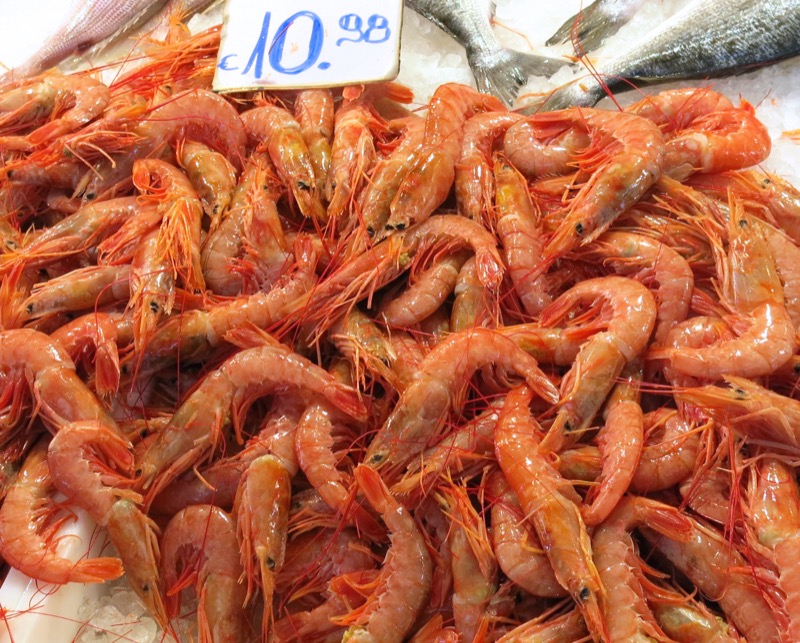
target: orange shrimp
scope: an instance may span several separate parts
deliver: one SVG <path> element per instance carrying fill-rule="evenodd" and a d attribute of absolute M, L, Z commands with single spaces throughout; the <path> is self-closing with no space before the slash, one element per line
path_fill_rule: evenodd
<path fill-rule="evenodd" d="M 682 515 L 678 509 L 652 500 L 640 497 L 625 497 L 603 524 L 597 527 L 592 536 L 594 559 L 600 577 L 606 589 L 606 600 L 603 606 L 605 620 L 608 626 L 610 637 L 612 641 L 657 639 L 663 636 L 646 602 L 641 582 L 637 575 L 637 571 L 630 561 L 635 555 L 634 544 L 629 532 L 634 528 L 643 524 L 677 541 L 687 541 L 692 530 L 689 520 Z"/>
<path fill-rule="evenodd" d="M 49 497 L 52 490 L 52 481 L 47 459 L 47 441 L 40 441 L 27 456 L 15 481 L 10 485 L 0 508 L 0 557 L 10 565 L 30 577 L 43 582 L 61 584 L 69 582 L 96 583 L 117 578 L 124 573 L 120 561 L 114 557 L 87 559 L 75 561 L 60 557 L 56 550 L 57 540 L 51 540 L 64 519 L 51 521 L 58 508 Z"/>
<path fill-rule="evenodd" d="M 511 280 L 525 311 L 532 316 L 537 316 L 548 303 L 552 301 L 548 288 L 547 278 L 543 275 L 535 276 L 539 260 L 544 247 L 543 231 L 536 214 L 528 191 L 527 182 L 499 153 L 494 156 L 494 179 L 496 186 L 496 194 L 495 203 L 497 220 L 495 225 Z"/>
<path fill-rule="evenodd" d="M 497 325 L 497 316 L 493 308 L 496 298 L 491 291 L 482 284 L 478 276 L 476 259 L 473 255 L 463 265 L 457 276 L 454 291 L 454 298 L 451 312 L 450 325 L 452 332 L 458 332 L 480 326 L 493 327 Z"/>
<path fill-rule="evenodd" d="M 222 154 L 213 150 L 202 143 L 184 140 L 180 142 L 176 151 L 177 159 L 195 190 L 202 204 L 204 212 L 211 219 L 210 230 L 216 228 L 224 211 L 230 204 L 236 184 L 236 169 Z"/>
<path fill-rule="evenodd" d="M 599 257 L 605 264 L 609 265 L 619 274 L 640 279 L 649 285 L 649 280 L 654 279 L 657 283 L 654 293 L 657 306 L 657 320 L 654 335 L 655 344 L 662 344 L 671 328 L 676 324 L 684 321 L 688 315 L 694 286 L 694 275 L 691 267 L 684 257 L 667 244 L 647 236 L 627 232 L 609 231 L 600 236 L 587 250 L 585 257 L 590 258 Z"/>
<path fill-rule="evenodd" d="M 591 140 L 587 133 L 580 128 L 573 127 L 552 136 L 544 137 L 536 124 L 523 120 L 510 127 L 504 138 L 504 151 L 510 163 L 528 179 L 557 175 L 565 175 L 574 170 L 580 153 L 590 146 Z"/>
<path fill-rule="evenodd" d="M 282 345 L 270 340 L 268 344 L 240 351 L 215 371 L 205 377 L 197 388 L 183 403 L 138 464 L 142 487 L 149 490 L 148 502 L 176 477 L 190 468 L 221 443 L 232 416 L 239 417 L 239 412 L 257 398 L 287 387 L 300 388 L 322 396 L 347 415 L 364 418 L 366 411 L 355 390 L 338 382 L 324 370 Z"/>
<path fill-rule="evenodd" d="M 29 150 L 33 147 L 46 144 L 65 134 L 82 127 L 104 111 L 109 101 L 110 93 L 106 85 L 86 75 L 75 75 L 65 76 L 52 74 L 17 83 L 15 88 L 5 88 L 0 97 L 0 150 Z M 7 136 L 21 128 L 36 125 L 42 118 L 57 116 L 46 123 L 37 126 L 26 135 Z"/>
<path fill-rule="evenodd" d="M 349 361 L 354 380 L 364 385 L 367 373 L 388 383 L 395 389 L 400 390 L 404 387 L 391 368 L 398 356 L 390 340 L 373 321 L 357 307 L 353 307 L 350 311 L 344 314 L 331 328 L 330 339 L 341 355 Z"/>
<path fill-rule="evenodd" d="M 555 617 L 541 622 L 537 620 L 522 624 L 499 639 L 497 643 L 571 643 L 584 640 L 587 635 L 586 623 L 579 609 L 575 609 L 561 616 Z"/>
<path fill-rule="evenodd" d="M 172 263 L 162 252 L 160 231 L 154 230 L 141 240 L 134 254 L 130 268 L 130 297 L 128 305 L 135 319 L 134 332 L 134 344 L 137 352 L 141 352 L 146 345 L 159 323 L 171 313 L 175 298 L 175 277 Z"/>
<path fill-rule="evenodd" d="M 159 230 L 157 245 L 159 259 L 166 261 L 171 267 L 173 278 L 181 277 L 184 285 L 187 289 L 203 291 L 205 287 L 200 258 L 200 243 L 202 216 L 202 207 L 197 194 L 185 174 L 168 163 L 154 159 L 136 160 L 133 167 L 133 182 L 142 194 L 139 198 L 143 202 L 156 204 L 162 214 L 162 222 Z"/>
<path fill-rule="evenodd" d="M 735 200 L 731 203 L 730 224 L 731 234 L 727 261 L 729 270 L 723 274 L 726 299 L 745 320 L 748 326 L 736 338 L 701 348 L 666 348 L 650 352 L 650 357 L 667 358 L 671 368 L 683 374 L 716 380 L 724 375 L 735 375 L 743 377 L 756 377 L 770 374 L 787 362 L 797 347 L 796 331 L 784 304 L 783 290 L 767 243 L 759 229 L 744 211 L 741 203 Z"/>
<path fill-rule="evenodd" d="M 495 140 L 504 134 L 508 128 L 524 117 L 512 112 L 484 112 L 468 118 L 464 124 L 460 155 L 455 167 L 455 193 L 459 212 L 471 219 L 488 223 L 494 194 L 494 183 L 489 160 Z"/>
<path fill-rule="evenodd" d="M 298 122 L 285 109 L 268 105 L 249 110 L 242 115 L 242 120 L 250 138 L 258 142 L 263 142 L 266 146 L 272 161 L 282 182 L 288 187 L 302 215 L 320 223 L 326 221 L 326 211 L 322 204 L 317 181 L 308 148 L 304 142 Z"/>
<path fill-rule="evenodd" d="M 630 114 L 583 108 L 573 108 L 562 111 L 540 114 L 529 118 L 528 122 L 545 131 L 562 131 L 571 127 L 586 129 L 593 138 L 593 146 L 581 154 L 580 169 L 592 172 L 591 177 L 570 202 L 563 219 L 545 247 L 540 267 L 532 277 L 542 274 L 553 262 L 577 246 L 588 244 L 607 229 L 617 217 L 637 202 L 658 179 L 665 159 L 664 139 L 659 129 L 647 119 Z"/>
<path fill-rule="evenodd" d="M 755 165 L 766 159 L 770 151 L 771 143 L 767 128 L 754 116 L 754 108 L 743 101 L 742 108 L 735 108 L 727 98 L 707 88 L 699 89 L 690 88 L 669 90 L 645 98 L 624 111 L 645 117 L 661 127 L 666 136 L 666 158 L 663 170 L 666 175 L 681 180 L 693 172 L 712 173 L 741 169 Z"/>
<path fill-rule="evenodd" d="M 162 626 L 167 626 L 167 617 L 158 587 L 158 571 L 159 551 L 157 539 L 158 527 L 137 506 L 141 501 L 141 496 L 130 488 L 133 484 L 133 463 L 132 445 L 111 428 L 100 421 L 70 423 L 60 429 L 48 447 L 48 461 L 54 485 L 73 503 L 85 509 L 99 525 L 106 527 L 109 537 L 117 550 L 132 587 Z"/>
<path fill-rule="evenodd" d="M 648 493 L 669 488 L 687 479 L 692 473 L 695 467 L 700 446 L 700 433 L 694 425 L 675 411 L 665 410 L 645 417 L 645 424 L 648 426 L 640 459 L 631 481 L 631 489 L 640 493 Z"/>
<path fill-rule="evenodd" d="M 387 323 L 401 328 L 411 326 L 427 318 L 442 306 L 455 288 L 459 273 L 469 256 L 464 251 L 440 257 L 424 272 L 400 294 L 391 298 L 381 306 L 378 313 Z"/>
<path fill-rule="evenodd" d="M 520 349 L 510 340 L 492 330 L 477 328 L 455 334 L 443 340 L 425 357 L 413 382 L 402 394 L 390 415 L 373 439 L 363 461 L 373 466 L 389 466 L 394 470 L 406 463 L 424 449 L 428 440 L 439 435 L 450 413 L 461 408 L 467 384 L 475 371 L 489 364 L 524 378 L 535 392 L 553 404 L 558 398 L 557 390 L 547 377 L 539 368 L 536 360 Z"/>
<path fill-rule="evenodd" d="M 640 533 L 694 583 L 700 592 L 717 602 L 727 617 L 748 640 L 769 643 L 779 643 L 779 627 L 774 613 L 767 601 L 752 567 L 738 551 L 718 534 L 685 515 L 690 527 L 688 541 L 677 541 L 644 527 L 640 529 Z"/>
<path fill-rule="evenodd" d="M 564 480 L 550 464 L 541 448 L 537 434 L 540 430 L 528 407 L 533 395 L 531 388 L 523 386 L 513 390 L 508 395 L 495 432 L 495 451 L 498 462 L 510 486 L 517 495 L 525 517 L 533 526 L 552 565 L 559 584 L 567 590 L 579 606 L 594 640 L 610 640 L 602 609 L 605 599 L 605 590 L 592 558 L 591 542 L 576 503 L 579 499 L 571 484 Z"/>
<path fill-rule="evenodd" d="M 649 340 L 655 324 L 657 309 L 653 294 L 639 282 L 623 277 L 610 276 L 582 281 L 562 295 L 542 312 L 540 323 L 546 327 L 563 318 L 577 303 L 593 304 L 599 299 L 605 300 L 611 308 L 611 316 L 606 331 L 595 334 L 582 346 L 573 366 L 561 382 L 562 401 L 555 420 L 544 441 L 543 448 L 558 451 L 564 440 L 574 440 L 590 423 L 626 364 L 641 354 Z"/>
<path fill-rule="evenodd" d="M 298 92 L 294 105 L 294 113 L 300 128 L 301 135 L 307 147 L 317 186 L 317 191 L 320 196 L 325 195 L 325 187 L 327 182 L 332 153 L 331 147 L 334 130 L 334 100 L 330 89 L 308 89 Z"/>
<path fill-rule="evenodd" d="M 426 119 L 422 146 L 417 152 L 415 161 L 404 177 L 391 201 L 389 219 L 386 223 L 387 230 L 400 230 L 427 219 L 446 198 L 450 191 L 455 177 L 455 166 L 459 157 L 465 120 L 476 113 L 484 111 L 506 111 L 503 103 L 493 96 L 482 94 L 466 86 L 451 83 L 438 86 L 431 99 Z"/>
<path fill-rule="evenodd" d="M 386 643 L 401 643 L 409 632 L 417 617 L 421 613 L 431 587 L 432 563 L 424 539 L 411 515 L 406 508 L 395 500 L 376 471 L 362 464 L 355 468 L 354 477 L 369 503 L 382 517 L 390 533 L 391 544 L 378 577 L 374 582 L 374 590 L 364 605 L 352 611 L 340 622 L 351 625 L 344 638 L 354 643 L 380 641 Z"/>
<path fill-rule="evenodd" d="M 582 516 L 587 526 L 592 527 L 603 522 L 609 515 L 628 489 L 637 469 L 643 447 L 644 422 L 642 409 L 639 403 L 639 387 L 637 381 L 641 381 L 641 367 L 636 364 L 632 370 L 640 370 L 636 375 L 617 385 L 612 392 L 606 407 L 605 423 L 596 436 L 602 458 L 602 467 L 597 486 L 589 488 L 585 503 L 581 508 Z"/>
<path fill-rule="evenodd" d="M 227 513 L 212 505 L 194 505 L 182 510 L 171 519 L 162 536 L 162 586 L 165 592 L 167 613 L 171 618 L 178 614 L 180 592 L 192 583 L 198 597 L 197 613 L 199 642 L 204 643 L 232 643 L 245 640 L 250 632 L 243 606 L 247 589 L 238 581 L 243 572 L 241 563 L 235 523 Z"/>
<path fill-rule="evenodd" d="M 251 597 L 255 576 L 259 577 L 264 603 L 262 626 L 262 640 L 267 641 L 273 620 L 273 599 L 276 576 L 284 562 L 288 527 L 291 492 L 291 479 L 289 473 L 277 457 L 265 455 L 254 460 L 247 469 L 240 482 L 234 504 L 238 536 L 241 544 L 241 562 L 247 578 L 247 601 Z M 254 574 L 253 565 L 254 558 L 258 564 L 259 575 Z"/>
<path fill-rule="evenodd" d="M 729 628 L 728 624 L 711 612 L 699 601 L 687 596 L 680 596 L 676 599 L 662 601 L 657 597 L 649 596 L 649 602 L 656 620 L 664 633 L 678 643 L 741 643 L 742 639 Z"/>
<path fill-rule="evenodd" d="M 542 547 L 536 534 L 524 515 L 517 496 L 502 473 L 497 471 L 491 475 L 489 486 L 491 503 L 492 545 L 498 564 L 509 579 L 534 596 L 558 598 L 567 596 L 567 592 L 558 581 L 549 559 Z"/>

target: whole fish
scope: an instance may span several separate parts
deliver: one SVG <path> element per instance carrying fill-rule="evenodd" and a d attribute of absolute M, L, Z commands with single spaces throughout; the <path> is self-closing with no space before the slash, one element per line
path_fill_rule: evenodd
<path fill-rule="evenodd" d="M 546 43 L 549 46 L 562 44 L 572 40 L 576 52 L 581 54 L 594 50 L 601 46 L 606 39 L 617 32 L 636 12 L 646 0 L 597 0 L 567 20 Z"/>
<path fill-rule="evenodd" d="M 595 65 L 593 76 L 583 77 L 557 90 L 541 105 L 528 107 L 523 113 L 560 109 L 572 105 L 593 106 L 610 91 L 625 91 L 638 84 L 649 84 L 687 78 L 701 78 L 739 73 L 800 54 L 800 0 L 697 0 L 676 14 L 659 28 L 605 65 Z"/>
<path fill-rule="evenodd" d="M 479 90 L 496 96 L 509 105 L 513 102 L 521 86 L 533 75 L 551 75 L 567 63 L 563 60 L 537 56 L 505 48 L 497 40 L 492 29 L 491 20 L 494 14 L 494 3 L 488 0 L 405 0 L 405 5 L 429 20 L 459 42 L 466 50 L 467 58 Z"/>
<path fill-rule="evenodd" d="M 68 14 L 68 18 L 29 59 L 0 78 L 0 82 L 14 78 L 22 78 L 38 74 L 59 63 L 75 53 L 84 52 L 102 40 L 114 34 L 130 22 L 145 18 L 155 13 L 167 0 L 75 0 Z"/>

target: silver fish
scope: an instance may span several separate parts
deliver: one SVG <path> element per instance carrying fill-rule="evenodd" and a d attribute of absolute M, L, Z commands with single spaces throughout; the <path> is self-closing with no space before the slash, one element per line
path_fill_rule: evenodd
<path fill-rule="evenodd" d="M 38 51 L 26 61 L 0 78 L 0 82 L 14 78 L 22 78 L 38 74 L 59 63 L 73 54 L 87 50 L 102 40 L 112 35 L 130 22 L 156 12 L 167 0 L 75 0 L 66 20 L 55 33 L 51 35 Z"/>
<path fill-rule="evenodd" d="M 531 75 L 551 75 L 567 63 L 563 60 L 537 56 L 504 48 L 496 39 L 491 26 L 491 21 L 495 10 L 494 3 L 487 0 L 405 0 L 405 5 L 429 20 L 459 42 L 466 50 L 467 58 L 480 91 L 493 94 L 508 104 L 512 104 L 521 86 L 525 84 Z"/>
<path fill-rule="evenodd" d="M 701 78 L 739 73 L 800 54 L 800 0 L 697 0 L 676 14 L 658 29 L 605 65 L 595 67 L 596 76 L 583 77 L 557 90 L 541 105 L 528 107 L 523 113 L 560 109 L 572 105 L 593 106 L 610 91 L 626 91 L 638 85 L 690 78 Z"/>
<path fill-rule="evenodd" d="M 600 47 L 605 40 L 617 32 L 636 12 L 646 0 L 597 0 L 589 6 L 567 20 L 546 43 L 547 46 L 559 45 L 572 40 L 576 52 L 580 54 L 592 51 Z"/>

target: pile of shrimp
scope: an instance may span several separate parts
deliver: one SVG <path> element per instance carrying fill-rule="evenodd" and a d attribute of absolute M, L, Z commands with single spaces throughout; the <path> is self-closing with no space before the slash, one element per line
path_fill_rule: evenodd
<path fill-rule="evenodd" d="M 124 575 L 165 631 L 173 633 L 183 591 L 194 592 L 200 641 L 741 641 L 800 641 L 800 497 L 796 468 L 800 445 L 798 329 L 800 325 L 800 192 L 754 168 L 769 155 L 770 138 L 746 102 L 738 106 L 710 89 L 663 91 L 619 112 L 577 108 L 525 117 L 467 86 L 442 85 L 424 111 L 409 111 L 410 91 L 396 84 L 220 96 L 209 91 L 219 34 L 213 31 L 163 44 L 143 66 L 105 86 L 90 76 L 42 76 L 0 89 L 0 458 L 0 558 L 40 582 L 101 583 Z M 57 533 L 72 507 L 83 507 L 106 532 L 116 552 L 74 561 L 59 556 Z"/>

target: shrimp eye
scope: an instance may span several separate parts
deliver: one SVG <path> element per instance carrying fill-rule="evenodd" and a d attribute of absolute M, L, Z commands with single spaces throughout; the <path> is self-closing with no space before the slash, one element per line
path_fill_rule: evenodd
<path fill-rule="evenodd" d="M 571 422 L 567 421 L 564 424 L 564 430 L 568 432 L 572 431 L 573 428 Z"/>
<path fill-rule="evenodd" d="M 578 222 L 575 226 L 575 230 L 578 235 L 582 235 L 584 232 L 584 228 L 583 224 L 579 223 Z"/>
<path fill-rule="evenodd" d="M 6 174 L 7 178 L 12 179 L 15 173 L 15 170 L 7 170 Z"/>
<path fill-rule="evenodd" d="M 370 238 L 374 237 L 375 233 L 375 230 L 371 227 L 367 227 L 367 233 Z"/>
<path fill-rule="evenodd" d="M 9 239 L 10 240 L 6 240 L 5 244 L 7 248 L 12 249 L 16 249 L 18 244 L 14 241 Z"/>
<path fill-rule="evenodd" d="M 159 310 L 159 306 L 157 302 L 151 301 L 149 305 L 150 308 L 153 313 L 157 313 Z"/>
<path fill-rule="evenodd" d="M 26 307 L 26 312 L 30 314 L 34 312 L 34 308 L 33 304 L 28 304 Z"/>
<path fill-rule="evenodd" d="M 748 224 L 747 220 L 743 218 L 744 219 L 740 219 L 738 224 L 740 228 L 744 228 L 748 226 Z"/>
<path fill-rule="evenodd" d="M 799 362 L 794 365 L 793 370 L 795 374 L 800 374 L 800 362 Z"/>
<path fill-rule="evenodd" d="M 141 476 L 143 472 L 141 468 L 137 468 L 134 473 L 137 478 Z"/>
<path fill-rule="evenodd" d="M 588 601 L 591 595 L 591 592 L 589 588 L 585 587 L 580 590 L 579 597 L 582 601 Z"/>
<path fill-rule="evenodd" d="M 378 463 L 382 461 L 384 457 L 382 454 L 374 454 L 370 459 L 370 463 L 373 464 Z"/>
<path fill-rule="evenodd" d="M 90 192 L 84 195 L 87 200 L 93 200 L 96 196 L 94 193 Z"/>
<path fill-rule="evenodd" d="M 270 557 L 268 557 L 265 562 L 266 562 L 267 567 L 271 570 L 275 570 L 276 563 L 274 559 Z"/>
<path fill-rule="evenodd" d="M 405 223 L 397 223 L 395 227 L 396 230 L 401 230 L 405 229 L 406 226 Z"/>
<path fill-rule="evenodd" d="M 297 184 L 299 189 L 303 190 L 304 191 L 310 191 L 311 187 L 309 183 L 307 183 L 304 181 L 298 181 Z"/>
<path fill-rule="evenodd" d="M 744 398 L 745 396 L 745 392 L 743 389 L 739 388 L 735 388 L 734 391 L 738 398 Z"/>

